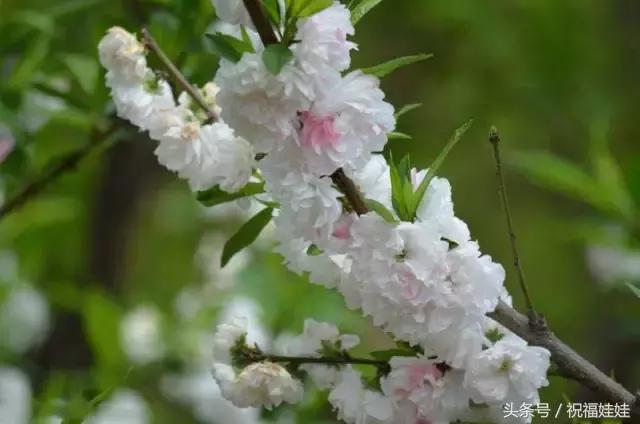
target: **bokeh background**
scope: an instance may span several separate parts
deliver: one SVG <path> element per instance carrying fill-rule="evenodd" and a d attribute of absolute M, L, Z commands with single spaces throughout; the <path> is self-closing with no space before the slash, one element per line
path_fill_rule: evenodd
<path fill-rule="evenodd" d="M 16 211 L 0 218 L 0 423 L 49 422 L 55 416 L 71 422 L 116 423 L 336 423 L 321 393 L 312 392 L 301 406 L 238 415 L 222 402 L 208 373 L 207 344 L 219 316 L 243 309 L 264 326 L 265 339 L 280 343 L 287 334 L 300 332 L 306 317 L 329 321 L 364 338 L 363 352 L 389 343 L 364 320 L 346 309 L 340 297 L 287 272 L 272 252 L 268 229 L 261 241 L 220 270 L 218 265 L 222 245 L 250 213 L 246 204 L 210 211 L 198 204 L 186 185 L 156 165 L 151 141 L 114 116 L 97 59 L 96 45 L 108 27 L 118 24 L 133 32 L 145 24 L 193 83 L 202 84 L 214 77 L 217 61 L 202 39 L 216 16 L 208 0 L 0 0 L 0 199 L 7 203 L 23 186 L 89 145 L 88 156 Z M 505 265 L 516 305 L 523 306 L 510 259 L 508 240 L 487 132 L 494 123 L 502 134 L 508 187 L 525 271 L 535 302 L 558 335 L 629 388 L 640 386 L 640 301 L 628 285 L 640 282 L 640 128 L 637 105 L 640 98 L 640 3 L 633 0 L 496 1 L 386 0 L 359 23 L 355 40 L 361 46 L 354 56 L 354 67 L 371 66 L 400 55 L 433 52 L 433 59 L 396 71 L 382 81 L 389 100 L 397 106 L 420 101 L 424 106 L 402 117 L 398 129 L 414 138 L 389 142 L 395 158 L 410 152 L 414 164 L 426 168 L 455 128 L 472 117 L 475 123 L 439 172 L 452 181 L 457 214 L 468 222 L 483 250 Z M 597 400 L 593 393 L 555 376 L 541 396 L 554 407 L 561 402 Z"/>

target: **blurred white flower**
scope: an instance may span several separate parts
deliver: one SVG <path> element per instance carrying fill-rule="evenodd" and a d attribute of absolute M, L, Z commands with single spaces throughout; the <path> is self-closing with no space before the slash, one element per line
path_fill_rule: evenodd
<path fill-rule="evenodd" d="M 635 282 L 640 280 L 640 251 L 636 251 L 604 246 L 593 245 L 587 247 L 586 252 L 587 264 L 590 271 L 595 278 L 601 283 L 607 286 L 611 286 L 617 283 L 625 281 L 631 281 Z"/>
<path fill-rule="evenodd" d="M 0 424 L 29 424 L 31 415 L 31 399 L 32 395 L 30 383 L 27 377 L 21 370 L 11 367 L 0 367 Z"/>
<path fill-rule="evenodd" d="M 84 424 L 146 424 L 152 422 L 150 409 L 145 400 L 135 391 L 128 389 L 119 389 L 114 393 L 105 401 L 99 405 L 95 413 L 84 421 Z"/>
<path fill-rule="evenodd" d="M 166 348 L 162 336 L 162 327 L 161 316 L 158 310 L 154 306 L 145 305 L 139 306 L 127 313 L 123 318 L 121 323 L 120 332 L 121 346 L 127 356 L 132 363 L 142 365 L 161 359 L 164 355 Z"/>
<path fill-rule="evenodd" d="M 0 348 L 5 348 L 12 352 L 20 354 L 25 352 L 44 341 L 49 329 L 50 319 L 49 305 L 46 299 L 38 290 L 25 286 L 19 286 L 15 288 L 10 288 L 4 301 L 0 303 L 0 334 L 4 334 L 0 340 Z"/>

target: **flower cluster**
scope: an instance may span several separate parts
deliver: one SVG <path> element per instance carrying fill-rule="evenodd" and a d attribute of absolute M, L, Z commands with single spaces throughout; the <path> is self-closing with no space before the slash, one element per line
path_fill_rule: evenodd
<path fill-rule="evenodd" d="M 150 136 L 159 143 L 155 152 L 160 163 L 183 178 L 187 179 L 192 190 L 202 190 L 217 185 L 228 191 L 234 191 L 244 187 L 251 175 L 254 155 L 252 147 L 247 141 L 235 135 L 234 131 L 222 121 L 208 123 L 206 115 L 195 112 L 190 98 L 184 92 L 176 101 L 168 83 L 153 72 L 147 65 L 144 45 L 133 35 L 118 27 L 112 27 L 99 44 L 100 61 L 107 70 L 106 82 L 110 89 L 119 116 L 128 120 L 143 131 L 148 131 Z M 207 84 L 200 90 L 203 98 L 209 103 L 212 110 L 216 111 L 215 99 L 218 88 L 213 84 Z"/>
<path fill-rule="evenodd" d="M 316 359 L 328 350 L 343 360 L 324 365 L 314 362 L 295 368 L 307 372 L 319 387 L 330 390 L 329 401 L 347 423 L 418 423 L 492 419 L 502 420 L 502 406 L 509 402 L 538 402 L 538 389 L 545 385 L 550 352 L 530 345 L 486 316 L 502 301 L 511 302 L 503 285 L 505 270 L 481 252 L 464 222 L 455 216 L 449 181 L 430 177 L 425 170 L 407 169 L 402 176 L 380 154 L 395 126 L 394 109 L 385 99 L 377 78 L 361 71 L 347 71 L 355 44 L 347 39 L 355 33 L 348 8 L 338 2 L 317 13 L 297 19 L 289 58 L 276 73 L 265 61 L 267 50 L 248 23 L 248 14 L 239 0 L 213 1 L 230 34 L 246 34 L 251 45 L 237 61 L 222 59 L 214 80 L 200 91 L 221 118 L 213 123 L 198 115 L 184 94 L 175 103 L 168 85 L 147 68 L 143 45 L 122 29 L 113 28 L 100 44 L 100 55 L 118 112 L 161 143 L 156 151 L 160 162 L 188 180 L 194 191 L 217 186 L 232 193 L 246 184 L 254 170 L 266 189 L 260 201 L 277 206 L 275 216 L 277 247 L 291 271 L 309 274 L 310 280 L 341 292 L 349 308 L 358 309 L 411 353 L 390 358 L 370 388 L 357 369 L 348 364 L 348 352 L 358 340 L 342 335 L 331 325 L 308 322 L 301 342 L 288 353 Z M 220 325 L 216 334 L 214 374 L 224 396 L 238 406 L 269 407 L 301 400 L 302 384 L 286 366 L 271 360 L 253 342 L 245 321 L 237 317 Z M 353 180 L 363 196 L 385 211 L 357 214 L 332 179 L 337 173 Z M 424 196 L 412 197 L 412 214 L 400 213 L 392 179 L 406 178 L 406 191 L 417 194 L 425 185 Z"/>

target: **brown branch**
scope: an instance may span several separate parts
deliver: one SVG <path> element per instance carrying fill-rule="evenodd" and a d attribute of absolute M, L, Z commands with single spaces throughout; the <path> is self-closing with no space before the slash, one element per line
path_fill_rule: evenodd
<path fill-rule="evenodd" d="M 211 122 L 216 122 L 219 118 L 216 112 L 212 109 L 209 106 L 198 90 L 188 82 L 184 76 L 159 46 L 147 28 L 143 28 L 141 31 L 143 37 L 143 41 L 146 47 L 150 49 L 158 58 L 168 72 L 176 81 L 191 97 L 203 110 Z"/>
<path fill-rule="evenodd" d="M 489 316 L 525 340 L 532 345 L 543 347 L 547 349 L 552 353 L 552 357 L 558 368 L 558 374 L 577 381 L 586 387 L 600 394 L 608 400 L 629 404 L 633 407 L 632 413 L 636 415 L 640 414 L 638 398 L 620 384 L 601 371 L 590 362 L 581 356 L 562 341 L 549 330 L 537 331 L 531 328 L 528 318 L 501 301 L 495 311 L 489 314 Z"/>
<path fill-rule="evenodd" d="M 243 0 L 244 4 L 257 31 L 264 45 L 267 46 L 273 44 L 277 44 L 279 41 L 275 33 L 264 8 L 260 1 L 252 0 Z"/>

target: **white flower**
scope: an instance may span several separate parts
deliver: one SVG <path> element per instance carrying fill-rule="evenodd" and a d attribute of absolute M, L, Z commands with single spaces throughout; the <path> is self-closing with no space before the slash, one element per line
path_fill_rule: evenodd
<path fill-rule="evenodd" d="M 235 136 L 233 130 L 223 122 L 218 122 L 200 127 L 199 123 L 194 121 L 188 122 L 173 118 L 175 125 L 169 126 L 160 138 L 160 142 L 156 150 L 159 162 L 171 170 L 177 172 L 180 177 L 187 179 L 192 190 L 204 190 L 219 184 L 224 191 L 235 192 L 248 183 L 253 168 L 254 156 L 252 146 L 242 138 Z"/>
<path fill-rule="evenodd" d="M 348 69 L 350 65 L 350 51 L 356 48 L 356 44 L 347 40 L 347 36 L 352 36 L 355 32 L 349 10 L 343 5 L 336 1 L 333 5 L 311 16 L 298 21 L 296 38 L 300 42 L 295 44 L 293 48 L 297 59 L 305 72 L 321 79 L 323 71 L 328 67 L 340 71 Z"/>
<path fill-rule="evenodd" d="M 24 353 L 43 342 L 49 330 L 50 318 L 49 305 L 46 298 L 37 290 L 26 286 L 20 286 L 13 289 L 9 288 L 6 299 L 0 302 L 0 333 L 4 334 L 0 341 L 0 351 L 6 349 L 10 352 L 20 354 Z"/>
<path fill-rule="evenodd" d="M 502 402 L 510 398 L 525 399 L 535 402 L 538 400 L 538 389 L 548 384 L 546 373 L 550 364 L 549 360 L 550 354 L 548 350 L 534 346 L 528 346 L 526 342 L 517 336 L 510 334 L 501 339 L 491 347 L 481 352 L 469 363 L 464 382 L 465 386 L 472 390 L 473 398 L 476 402 Z"/>
<path fill-rule="evenodd" d="M 109 29 L 107 33 L 100 42 L 98 46 L 100 60 L 103 66 L 110 71 L 117 78 L 129 83 L 138 84 L 144 81 L 147 73 L 147 67 L 146 60 L 144 56 L 144 46 L 139 42 L 135 36 L 122 28 L 117 26 Z"/>
<path fill-rule="evenodd" d="M 362 382 L 360 373 L 349 367 L 347 367 L 340 371 L 337 384 L 329 393 L 329 401 L 333 407 L 337 410 L 338 418 L 350 424 L 375 424 L 392 423 L 394 411 L 392 401 L 380 393 L 370 390 L 365 389 Z"/>
<path fill-rule="evenodd" d="M 235 25 L 253 26 L 249 14 L 244 5 L 242 0 L 212 0 L 212 3 L 215 9 L 217 17 L 223 21 Z"/>
<path fill-rule="evenodd" d="M 376 77 L 357 71 L 352 72 L 343 77 L 338 72 L 327 72 L 326 78 L 309 109 L 299 109 L 300 130 L 297 135 L 297 141 L 300 147 L 301 154 L 310 170 L 319 175 L 330 174 L 337 169 L 344 166 L 356 169 L 366 165 L 372 153 L 381 151 L 387 140 L 387 134 L 395 128 L 394 108 L 388 103 L 384 102 L 384 94 L 379 88 L 379 81 Z"/>
<path fill-rule="evenodd" d="M 291 63 L 287 64 L 278 75 L 273 75 L 266 69 L 260 53 L 245 53 L 237 64 L 222 59 L 214 81 L 222 89 L 217 96 L 217 100 L 222 109 L 222 118 L 241 136 L 254 144 L 257 152 L 268 152 L 281 144 L 296 131 L 296 116 L 298 111 L 308 109 L 313 92 L 313 88 L 305 75 Z"/>
<path fill-rule="evenodd" d="M 249 407 L 264 407 L 268 409 L 279 405 L 283 402 L 294 404 L 299 402 L 303 396 L 303 387 L 301 382 L 293 378 L 289 372 L 280 365 L 266 361 L 251 364 L 241 371 L 234 381 L 232 386 L 222 387 L 223 393 L 234 405 L 244 408 Z"/>
<path fill-rule="evenodd" d="M 138 364 L 145 364 L 159 360 L 163 357 L 166 349 L 162 336 L 161 317 L 159 312 L 154 306 L 143 305 L 135 308 L 127 313 L 124 317 L 120 325 L 120 336 L 122 348 L 131 362 Z"/>
<path fill-rule="evenodd" d="M 393 207 L 391 201 L 391 190 L 390 169 L 383 155 L 372 155 L 369 161 L 361 168 L 355 171 L 352 178 L 357 184 L 363 194 L 367 199 L 371 199 L 380 203 L 393 213 Z"/>
<path fill-rule="evenodd" d="M 232 360 L 231 355 L 231 348 L 235 346 L 239 339 L 240 339 L 247 334 L 247 318 L 236 316 L 226 321 L 221 323 L 217 326 L 214 338 L 213 345 L 214 361 L 226 364 L 231 364 Z"/>
<path fill-rule="evenodd" d="M 0 423 L 25 424 L 31 422 L 31 403 L 32 393 L 29 381 L 27 377 L 20 369 L 11 367 L 2 367 L 0 370 Z"/>
<path fill-rule="evenodd" d="M 395 357 L 390 360 L 391 372 L 381 381 L 381 386 L 385 394 L 394 399 L 400 410 L 404 410 L 401 415 L 409 422 L 429 422 L 454 421 L 461 417 L 461 412 L 469 408 L 468 396 L 460 386 L 461 372 L 449 369 L 442 363 L 438 364 L 426 357 Z"/>
<path fill-rule="evenodd" d="M 151 422 L 151 413 L 147 404 L 143 398 L 136 392 L 128 389 L 119 389 L 107 400 L 99 405 L 96 412 L 91 416 L 86 419 L 86 424 L 146 424 Z"/>
<path fill-rule="evenodd" d="M 170 375 L 162 377 L 161 390 L 171 399 L 191 407 L 195 416 L 200 422 L 209 423 L 256 424 L 261 422 L 259 418 L 260 410 L 256 408 L 238 408 L 222 396 L 219 386 L 211 378 L 210 370 L 205 369 L 196 369 L 180 375 Z"/>
<path fill-rule="evenodd" d="M 134 125 L 143 130 L 151 129 L 156 114 L 173 110 L 175 104 L 171 89 L 167 82 L 162 80 L 158 80 L 149 70 L 144 80 L 140 83 L 122 83 L 115 75 L 110 72 L 107 73 L 107 84 L 111 89 L 112 98 L 116 106 L 118 116 L 129 121 Z"/>

